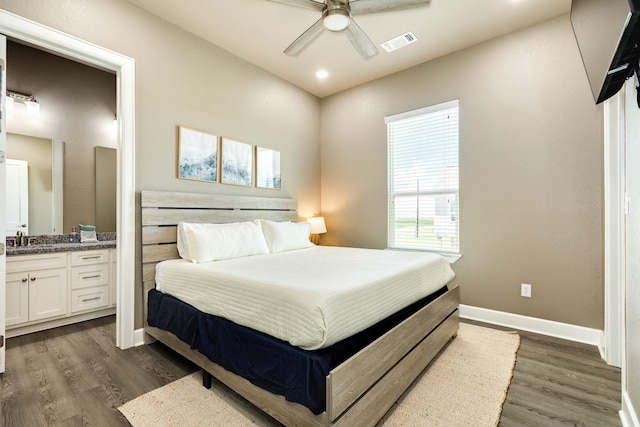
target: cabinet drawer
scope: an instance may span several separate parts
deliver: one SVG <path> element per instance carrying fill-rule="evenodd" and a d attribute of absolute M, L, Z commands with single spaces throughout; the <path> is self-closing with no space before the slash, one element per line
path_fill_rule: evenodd
<path fill-rule="evenodd" d="M 91 265 L 79 267 L 71 267 L 71 289 L 78 289 L 105 285 L 109 285 L 109 277 L 110 271 L 109 264 L 100 264 L 96 265 Z"/>
<path fill-rule="evenodd" d="M 6 256 L 6 272 L 10 273 L 30 271 L 46 269 L 63 268 L 67 266 L 67 253 L 52 253 L 48 254 L 18 255 Z"/>
<path fill-rule="evenodd" d="M 71 266 L 80 266 L 107 263 L 109 262 L 109 249 L 100 249 L 102 250 L 86 251 L 77 251 L 71 253 Z"/>
<path fill-rule="evenodd" d="M 108 307 L 109 303 L 109 291 L 108 286 L 99 286 L 90 288 L 75 290 L 71 291 L 71 313 L 82 311 Z"/>

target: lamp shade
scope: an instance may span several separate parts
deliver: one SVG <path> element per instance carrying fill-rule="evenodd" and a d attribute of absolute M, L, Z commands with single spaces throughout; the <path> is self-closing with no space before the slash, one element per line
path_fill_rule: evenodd
<path fill-rule="evenodd" d="M 327 232 L 326 226 L 325 224 L 324 217 L 320 216 L 315 216 L 317 217 L 312 217 L 307 219 L 307 220 L 311 225 L 311 230 L 310 234 L 322 234 Z"/>

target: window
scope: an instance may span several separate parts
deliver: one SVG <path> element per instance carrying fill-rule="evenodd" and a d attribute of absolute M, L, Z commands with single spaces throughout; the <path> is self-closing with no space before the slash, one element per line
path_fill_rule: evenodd
<path fill-rule="evenodd" d="M 427 250 L 450 253 L 459 253 L 459 183 L 458 174 L 458 100 L 386 117 L 388 136 L 388 247 L 400 249 Z"/>

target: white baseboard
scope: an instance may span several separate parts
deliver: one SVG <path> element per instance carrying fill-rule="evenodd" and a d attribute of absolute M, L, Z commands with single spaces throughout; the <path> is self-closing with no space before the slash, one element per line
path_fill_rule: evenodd
<path fill-rule="evenodd" d="M 134 330 L 134 346 L 138 346 L 145 345 L 145 333 L 144 328 L 142 328 Z"/>
<path fill-rule="evenodd" d="M 460 317 L 467 319 L 479 321 L 527 331 L 593 345 L 601 349 L 602 355 L 602 337 L 603 331 L 579 326 L 530 317 L 460 304 Z M 144 328 L 134 330 L 134 346 L 145 345 L 145 335 Z"/>
<path fill-rule="evenodd" d="M 465 319 L 474 320 L 531 332 L 540 334 L 593 345 L 599 347 L 602 356 L 602 331 L 597 329 L 590 328 L 526 316 L 471 306 L 460 304 L 460 317 Z"/>
<path fill-rule="evenodd" d="M 625 390 L 622 394 L 622 408 L 619 413 L 621 421 L 624 427 L 640 427 L 640 422 L 631 402 L 627 392 Z"/>

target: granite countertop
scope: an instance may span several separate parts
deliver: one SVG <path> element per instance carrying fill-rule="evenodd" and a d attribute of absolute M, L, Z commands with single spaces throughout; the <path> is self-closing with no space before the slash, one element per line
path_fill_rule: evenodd
<path fill-rule="evenodd" d="M 6 252 L 7 256 L 15 255 L 34 254 L 77 251 L 81 251 L 101 249 L 116 248 L 116 243 L 115 239 L 110 241 L 100 241 L 96 243 L 61 243 L 39 244 L 33 244 L 29 246 L 18 246 L 20 247 L 6 246 Z"/>
<path fill-rule="evenodd" d="M 108 232 L 110 233 L 98 233 L 98 242 L 90 243 L 86 242 L 82 243 L 70 243 L 70 235 L 38 236 L 28 236 L 31 240 L 31 244 L 27 246 L 13 246 L 9 239 L 13 239 L 13 236 L 9 236 L 5 247 L 7 256 L 13 255 L 36 254 L 93 250 L 115 248 L 117 243 L 116 238 L 116 233 Z"/>

